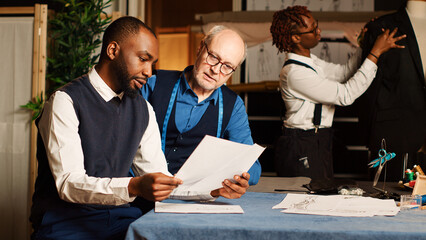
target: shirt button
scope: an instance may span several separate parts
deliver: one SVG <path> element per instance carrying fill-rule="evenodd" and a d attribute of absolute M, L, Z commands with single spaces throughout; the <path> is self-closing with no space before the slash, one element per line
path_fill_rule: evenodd
<path fill-rule="evenodd" d="M 173 151 L 176 152 L 178 148 L 176 146 L 175 148 L 174 146 Z"/>

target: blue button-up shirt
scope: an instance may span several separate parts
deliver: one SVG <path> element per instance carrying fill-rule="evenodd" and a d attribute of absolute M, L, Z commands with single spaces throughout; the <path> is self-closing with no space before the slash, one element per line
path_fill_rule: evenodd
<path fill-rule="evenodd" d="M 179 89 L 176 98 L 176 108 L 175 112 L 179 112 L 179 114 L 175 116 L 175 123 L 178 130 L 182 133 L 189 131 L 195 126 L 196 126 L 208 107 L 212 100 L 214 105 L 218 104 L 218 91 L 216 90 L 206 99 L 199 103 L 198 102 L 198 97 L 190 87 L 185 77 L 185 74 L 182 74 Z M 253 141 L 251 135 L 251 131 L 249 125 L 247 113 L 246 114 L 244 103 L 241 98 L 238 96 L 235 103 L 229 122 L 224 132 L 223 138 L 240 143 L 252 145 Z M 250 175 L 249 185 L 254 185 L 258 182 L 261 172 L 261 167 L 258 159 L 248 172 Z M 141 89 L 141 93 L 145 99 L 149 99 L 149 96 L 153 93 L 156 82 L 156 77 L 154 74 Z M 191 70 L 193 67 L 187 67 L 184 72 Z"/>

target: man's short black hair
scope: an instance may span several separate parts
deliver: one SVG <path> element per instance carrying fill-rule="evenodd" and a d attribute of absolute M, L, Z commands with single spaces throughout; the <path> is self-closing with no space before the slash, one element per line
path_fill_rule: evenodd
<path fill-rule="evenodd" d="M 110 24 L 106 29 L 104 33 L 103 38 L 101 54 L 100 58 L 105 57 L 107 46 L 113 41 L 120 43 L 124 41 L 129 37 L 136 35 L 140 30 L 142 28 L 146 29 L 152 33 L 156 38 L 156 36 L 152 29 L 143 22 L 137 18 L 129 16 L 125 16 L 117 19 Z"/>

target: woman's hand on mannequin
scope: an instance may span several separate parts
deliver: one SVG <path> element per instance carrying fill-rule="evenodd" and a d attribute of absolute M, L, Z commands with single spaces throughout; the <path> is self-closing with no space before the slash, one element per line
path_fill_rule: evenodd
<path fill-rule="evenodd" d="M 377 37 L 372 49 L 367 57 L 368 58 L 376 64 L 378 60 L 381 55 L 389 50 L 389 49 L 394 48 L 405 48 L 405 46 L 396 44 L 396 42 L 397 42 L 406 37 L 406 35 L 405 34 L 397 37 L 394 37 L 398 29 L 396 27 L 391 33 L 389 29 L 384 30 L 383 28 L 383 33 Z"/>

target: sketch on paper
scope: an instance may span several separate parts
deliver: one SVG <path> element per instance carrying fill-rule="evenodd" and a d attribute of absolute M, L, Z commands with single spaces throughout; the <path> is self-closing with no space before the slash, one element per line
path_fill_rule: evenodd
<path fill-rule="evenodd" d="M 320 52 L 320 56 L 319 57 L 323 60 L 328 61 L 326 62 L 331 62 L 330 50 L 327 42 L 324 42 L 322 45 Z"/>
<path fill-rule="evenodd" d="M 315 48 L 311 49 L 311 54 L 313 54 L 321 59 L 325 60 L 325 61 L 334 63 L 339 64 L 346 64 L 349 59 L 355 52 L 357 48 L 357 47 L 349 43 L 345 42 L 320 42 Z"/>
<path fill-rule="evenodd" d="M 315 1 L 307 0 L 247 0 L 247 11 L 274 11 L 286 8 L 286 7 L 291 6 L 298 5 L 307 6 L 309 10 L 314 11 L 374 11 L 374 0 L 344 0 L 346 1 L 338 0 L 319 0 Z"/>
<path fill-rule="evenodd" d="M 279 80 L 279 74 L 284 63 L 285 59 L 285 53 L 281 53 L 277 54 L 277 48 L 273 46 L 271 40 L 249 48 L 246 61 L 246 66 L 245 83 L 250 83 L 271 80 Z M 374 11 L 374 0 L 319 0 L 315 1 L 307 0 L 247 0 L 247 11 L 265 10 L 274 11 L 286 8 L 287 6 L 300 5 L 305 5 L 312 11 Z M 328 42 L 326 38 L 325 41 L 320 42 L 315 48 L 311 49 L 311 53 L 326 61 L 339 64 L 345 64 L 355 51 L 356 47 L 349 44 L 351 43 L 334 41 Z M 324 31 L 322 36 L 326 37 L 326 31 Z"/>
<path fill-rule="evenodd" d="M 272 62 L 271 62 L 269 54 L 266 53 L 264 48 L 264 44 L 263 43 L 259 45 L 258 61 L 257 66 L 258 69 L 257 74 L 257 78 L 263 78 L 263 76 L 267 75 L 271 72 L 271 68 Z"/>
<path fill-rule="evenodd" d="M 265 0 L 266 3 L 265 10 L 268 11 L 270 10 L 270 5 L 269 4 L 270 0 Z"/>
<path fill-rule="evenodd" d="M 307 210 L 309 207 L 309 205 L 315 204 L 317 196 L 308 196 L 300 202 L 293 203 L 289 208 L 292 209 L 300 209 Z"/>
<path fill-rule="evenodd" d="M 281 202 L 273 207 L 273 209 L 285 209 L 281 212 L 288 213 L 306 214 L 319 215 L 340 216 L 371 217 L 376 215 L 383 216 L 394 216 L 400 211 L 393 199 L 385 199 L 385 200 L 368 197 L 337 195 L 330 195 L 326 196 L 320 195 L 292 194 L 289 193 Z"/>
<path fill-rule="evenodd" d="M 284 9 L 285 7 L 285 5 L 284 0 L 281 0 L 281 4 L 279 9 Z"/>
<path fill-rule="evenodd" d="M 340 9 L 341 1 L 339 0 L 333 0 L 332 4 L 333 10 L 334 11 L 339 11 Z"/>
<path fill-rule="evenodd" d="M 362 11 L 362 10 L 364 7 L 364 0 L 352 0 L 352 9 L 355 11 Z"/>
<path fill-rule="evenodd" d="M 270 81 L 279 80 L 279 75 L 282 67 L 285 61 L 286 55 L 285 53 L 281 53 L 277 54 L 278 51 L 276 47 L 272 45 L 272 41 L 268 41 L 248 48 L 247 58 L 246 59 L 246 75 L 245 83 L 251 83 L 265 81 Z M 338 64 L 345 64 L 354 53 L 356 51 L 357 47 L 345 42 L 320 42 L 315 48 L 311 49 L 311 53 L 320 58 L 326 61 Z"/>
<path fill-rule="evenodd" d="M 285 53 L 281 53 L 277 54 L 278 51 L 276 47 L 272 45 L 272 41 L 268 41 L 248 48 L 246 63 L 246 77 L 245 82 L 248 83 L 259 82 L 264 81 L 279 80 L 279 74 L 282 66 L 285 60 Z"/>

